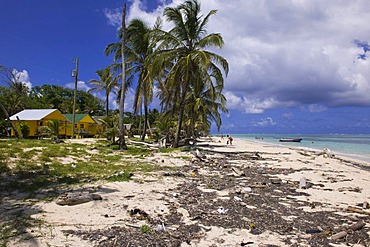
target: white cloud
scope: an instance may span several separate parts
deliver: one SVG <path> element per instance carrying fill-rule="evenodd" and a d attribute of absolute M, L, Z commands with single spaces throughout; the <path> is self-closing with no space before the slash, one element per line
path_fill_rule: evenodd
<path fill-rule="evenodd" d="M 294 114 L 291 112 L 286 112 L 288 113 L 284 113 L 282 116 L 283 118 L 288 119 L 289 119 L 289 120 L 293 118 Z"/>
<path fill-rule="evenodd" d="M 102 11 L 107 19 L 109 25 L 114 26 L 120 26 L 122 21 L 122 9 L 118 8 L 112 9 L 107 9 L 107 8 Z"/>
<path fill-rule="evenodd" d="M 133 107 L 135 92 L 132 88 L 129 88 L 126 94 L 126 96 L 124 104 L 125 112 L 128 111 L 132 111 Z M 111 93 L 109 96 L 109 106 L 111 110 L 119 109 L 119 102 L 117 102 L 117 94 L 115 93 Z M 103 100 L 105 101 L 105 96 Z"/>
<path fill-rule="evenodd" d="M 77 90 L 87 91 L 92 88 L 84 81 L 78 81 L 77 86 Z M 65 85 L 67 88 L 74 89 L 75 87 L 75 82 L 70 82 Z"/>
<path fill-rule="evenodd" d="M 225 94 L 228 100 L 227 107 L 246 113 L 262 113 L 269 109 L 284 107 L 305 107 L 310 111 L 322 111 L 330 107 L 352 105 L 370 105 L 370 60 L 359 60 L 357 55 L 363 53 L 362 49 L 354 44 L 354 40 L 369 42 L 370 26 L 366 24 L 370 21 L 370 6 L 366 0 L 351 1 L 339 0 L 328 1 L 312 0 L 278 0 L 274 1 L 260 0 L 235 0 L 231 1 L 217 0 L 201 0 L 202 11 L 205 15 L 210 9 L 218 9 L 217 15 L 211 17 L 207 27 L 209 32 L 221 33 L 226 43 L 222 50 L 213 50 L 229 60 L 230 72 L 225 81 Z M 154 10 L 148 11 L 144 1 L 133 0 L 129 10 L 129 19 L 140 18 L 152 25 L 158 16 L 162 16 L 164 7 L 177 5 L 184 2 L 180 0 L 164 1 Z M 106 11 L 107 18 L 118 25 L 118 13 Z M 164 26 L 167 30 L 171 26 L 165 22 Z"/>
<path fill-rule="evenodd" d="M 323 112 L 327 110 L 327 108 L 325 106 L 316 104 L 311 104 L 310 106 L 309 104 L 307 108 L 309 112 Z"/>
<path fill-rule="evenodd" d="M 18 71 L 15 69 L 13 69 L 12 72 L 14 76 L 16 81 L 19 82 L 23 83 L 25 85 L 30 89 L 32 88 L 32 84 L 29 76 L 28 71 L 24 70 L 20 71 Z"/>
<path fill-rule="evenodd" d="M 270 117 L 266 117 L 266 118 L 259 120 L 261 121 L 256 122 L 252 121 L 252 126 L 257 127 L 261 127 L 272 126 L 276 125 L 276 122 Z"/>
<path fill-rule="evenodd" d="M 296 103 L 289 101 L 284 102 L 280 102 L 273 98 L 274 97 L 266 98 L 247 98 L 244 96 L 238 96 L 233 93 L 233 92 L 228 91 L 224 94 L 227 100 L 227 108 L 230 109 L 234 109 L 247 113 L 254 114 L 258 114 L 262 113 L 266 110 L 281 107 L 290 107 L 296 104 Z"/>

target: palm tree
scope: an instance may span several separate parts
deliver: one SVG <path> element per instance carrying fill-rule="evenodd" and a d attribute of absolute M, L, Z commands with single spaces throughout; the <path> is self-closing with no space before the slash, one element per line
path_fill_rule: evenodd
<path fill-rule="evenodd" d="M 153 97 L 153 87 L 154 82 L 153 77 L 150 73 L 150 68 L 153 52 L 153 47 L 154 43 L 151 38 L 152 29 L 149 28 L 142 20 L 138 19 L 133 19 L 130 23 L 127 29 L 127 38 L 128 42 L 127 46 L 128 54 L 128 60 L 131 66 L 131 69 L 138 74 L 138 83 L 135 91 L 134 106 L 134 114 L 138 113 L 142 106 L 144 107 L 144 126 L 142 135 L 141 140 L 144 141 L 146 135 L 146 131 L 148 127 L 148 109 L 149 105 L 152 101 Z"/>
<path fill-rule="evenodd" d="M 112 114 L 114 115 L 108 116 L 102 119 L 98 119 L 98 121 L 102 123 L 106 128 L 107 139 L 110 139 L 113 144 L 115 144 L 115 141 L 118 131 L 119 117 L 118 119 L 117 114 Z"/>
<path fill-rule="evenodd" d="M 54 138 L 58 141 L 59 139 L 59 133 L 60 125 L 60 121 L 55 119 L 50 119 L 49 121 L 48 119 L 48 124 L 49 124 L 52 136 Z"/>
<path fill-rule="evenodd" d="M 212 46 L 221 48 L 224 43 L 221 35 L 216 33 L 208 34 L 205 28 L 209 20 L 210 16 L 214 15 L 217 11 L 212 9 L 203 19 L 200 10 L 200 5 L 197 0 L 189 0 L 176 7 L 167 7 L 164 12 L 166 19 L 175 25 L 169 32 L 162 32 L 161 38 L 162 42 L 158 48 L 163 51 L 156 58 L 154 63 L 160 63 L 154 67 L 163 67 L 164 62 L 172 61 L 173 63 L 165 80 L 165 86 L 166 92 L 163 92 L 162 100 L 161 102 L 165 109 L 172 109 L 173 112 L 178 112 L 178 121 L 174 143 L 174 147 L 178 147 L 184 116 L 187 97 L 194 86 L 195 81 L 199 81 L 207 84 L 211 88 L 218 88 L 218 92 L 223 90 L 223 77 L 221 71 L 216 65 L 219 64 L 227 76 L 228 70 L 228 62 L 222 57 L 205 49 Z M 214 79 L 216 83 L 214 86 Z"/>
<path fill-rule="evenodd" d="M 126 36 L 127 41 L 125 49 L 127 58 L 126 60 L 128 67 L 126 70 L 127 74 L 132 76 L 137 73 L 138 77 L 138 83 L 135 91 L 134 106 L 134 114 L 137 114 L 141 109 L 143 105 L 144 109 L 144 130 L 142 136 L 142 142 L 145 138 L 148 125 L 148 111 L 149 105 L 152 101 L 153 95 L 154 76 L 151 72 L 151 63 L 154 52 L 154 48 L 156 44 L 153 40 L 152 36 L 153 30 L 158 29 L 160 25 L 158 21 L 152 29 L 142 20 L 138 19 L 132 19 L 127 28 L 127 32 Z M 113 43 L 107 46 L 105 50 L 106 55 L 113 53 L 115 54 L 115 60 L 122 59 L 121 44 L 119 41 L 118 43 Z"/>
<path fill-rule="evenodd" d="M 109 96 L 112 91 L 117 87 L 117 81 L 115 77 L 113 72 L 111 72 L 111 68 L 109 65 L 107 68 L 99 70 L 96 71 L 96 73 L 99 78 L 100 79 L 93 79 L 88 82 L 95 87 L 87 91 L 91 92 L 95 91 L 97 92 L 101 91 L 105 91 L 106 115 L 107 117 L 109 114 Z"/>
<path fill-rule="evenodd" d="M 202 126 L 201 130 L 205 131 L 208 130 L 211 123 L 212 122 L 216 123 L 218 130 L 220 129 L 222 123 L 220 115 L 220 111 L 227 112 L 226 105 L 226 97 L 222 94 L 223 86 L 223 78 L 221 72 L 216 68 L 212 73 L 203 75 L 197 75 L 194 81 L 191 93 L 189 95 L 189 100 L 187 100 L 189 106 L 190 118 L 190 129 L 189 134 L 194 136 L 195 133 L 191 132 L 195 130 L 195 123 L 198 122 L 198 127 Z M 214 81 L 216 85 L 214 85 L 212 81 Z"/>

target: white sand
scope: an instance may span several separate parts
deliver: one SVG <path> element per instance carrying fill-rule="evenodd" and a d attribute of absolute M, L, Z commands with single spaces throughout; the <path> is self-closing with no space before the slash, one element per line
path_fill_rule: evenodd
<path fill-rule="evenodd" d="M 31 241 L 24 240 L 11 242 L 12 246 L 90 246 L 91 244 L 77 237 L 63 233 L 62 230 L 84 230 L 103 229 L 112 226 L 124 226 L 131 227 L 144 225 L 145 221 L 138 220 L 134 223 L 126 211 L 135 208 L 139 208 L 154 217 L 168 213 L 169 209 L 169 203 L 164 201 L 164 197 L 176 205 L 176 197 L 168 190 L 187 180 L 183 178 L 167 178 L 152 176 L 154 177 L 137 177 L 131 182 L 119 182 L 103 184 L 95 191 L 103 197 L 103 201 L 95 201 L 73 206 L 60 206 L 53 202 L 36 204 L 43 212 L 32 216 L 47 222 L 41 226 L 34 228 L 32 234 L 37 237 Z M 321 184 L 321 187 L 315 186 L 302 190 L 310 196 L 299 196 L 298 200 L 323 203 L 323 205 L 312 209 L 307 207 L 302 209 L 309 211 L 325 210 L 342 212 L 348 215 L 345 208 L 370 200 L 370 175 L 368 171 L 361 170 L 349 163 L 344 163 L 335 157 L 331 158 L 311 152 L 279 146 L 238 139 L 234 139 L 233 146 L 227 146 L 223 143 L 213 142 L 203 147 L 218 151 L 240 152 L 245 151 L 258 152 L 265 158 L 274 158 L 270 161 L 263 160 L 257 161 L 260 167 L 291 169 L 300 171 L 287 174 L 283 173 L 276 176 L 289 183 L 299 182 L 301 178 L 306 178 L 309 184 Z M 281 246 L 285 246 L 282 241 L 283 237 L 268 231 L 259 235 L 252 235 L 246 229 L 234 230 L 213 227 L 208 231 L 204 231 L 204 238 L 199 242 L 195 242 L 190 246 L 208 246 L 212 244 L 223 243 L 216 246 L 240 246 L 241 241 L 251 241 L 255 243 L 247 246 L 258 246 L 262 244 L 273 244 Z M 166 156 L 151 157 L 152 161 L 156 161 L 160 164 L 185 165 L 185 161 Z M 191 223 L 187 213 L 185 209 L 177 209 L 184 214 L 184 222 Z M 232 165 L 239 166 L 248 165 L 248 161 L 236 162 Z M 370 166 L 370 164 L 358 160 L 359 163 Z"/>

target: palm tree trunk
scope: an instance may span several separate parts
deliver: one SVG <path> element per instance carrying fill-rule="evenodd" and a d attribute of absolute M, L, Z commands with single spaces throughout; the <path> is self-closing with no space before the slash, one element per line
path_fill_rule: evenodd
<path fill-rule="evenodd" d="M 107 92 L 106 97 L 106 115 L 108 118 L 109 114 L 109 95 Z"/>
<path fill-rule="evenodd" d="M 174 148 L 176 148 L 178 147 L 181 135 L 182 124 L 183 120 L 184 113 L 185 109 L 184 111 L 185 101 L 186 93 L 185 89 L 182 93 L 179 109 L 179 115 L 177 128 L 175 136 L 174 144 Z"/>
<path fill-rule="evenodd" d="M 141 139 L 141 141 L 144 141 L 145 140 L 146 132 L 146 131 L 148 127 L 148 108 L 147 104 L 144 104 L 144 126 L 143 133 Z"/>
<path fill-rule="evenodd" d="M 126 26 L 125 22 L 126 14 L 126 3 L 125 3 L 123 8 L 122 17 L 122 41 L 121 46 L 122 66 L 122 80 L 121 91 L 119 109 L 119 131 L 120 149 L 123 150 L 127 150 L 127 146 L 125 142 L 124 131 L 124 111 L 125 91 L 125 81 L 126 83 L 125 74 L 125 55 L 126 35 Z"/>
<path fill-rule="evenodd" d="M 0 103 L 0 107 L 9 123 L 11 126 L 11 127 L 13 130 L 17 139 L 21 138 L 20 137 L 18 131 L 13 123 L 10 119 L 9 115 L 7 111 L 3 105 L 4 104 Z"/>

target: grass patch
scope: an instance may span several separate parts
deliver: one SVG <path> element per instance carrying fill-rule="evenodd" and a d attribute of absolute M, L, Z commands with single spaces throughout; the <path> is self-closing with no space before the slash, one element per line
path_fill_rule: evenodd
<path fill-rule="evenodd" d="M 176 168 L 149 164 L 141 159 L 155 151 L 149 149 L 144 145 L 129 145 L 127 150 L 123 152 L 114 150 L 119 149 L 119 145 L 111 145 L 106 141 L 99 141 L 93 145 L 94 150 L 90 151 L 93 147 L 89 145 L 64 143 L 56 144 L 48 140 L 10 140 L 0 140 L 0 199 L 5 195 L 10 197 L 17 192 L 23 192 L 22 199 L 33 198 L 37 195 L 38 200 L 52 200 L 59 195 L 58 191 L 68 188 L 72 185 L 81 184 L 102 180 L 109 182 L 120 181 L 129 181 L 134 174 L 141 173 L 145 173 L 154 172 L 160 170 L 171 170 Z M 24 233 L 30 228 L 40 223 L 25 215 L 26 210 L 21 210 L 23 213 L 0 223 L 0 247 L 7 245 L 9 239 Z M 148 233 L 152 232 L 151 228 L 143 226 L 142 233 Z M 67 158 L 74 161 L 64 165 L 60 160 Z M 164 149 L 166 153 L 178 151 L 178 149 Z"/>
<path fill-rule="evenodd" d="M 135 156 L 145 156 L 149 155 L 152 151 L 150 149 L 139 147 L 134 146 L 129 148 L 128 149 L 125 153 L 125 154 Z"/>

